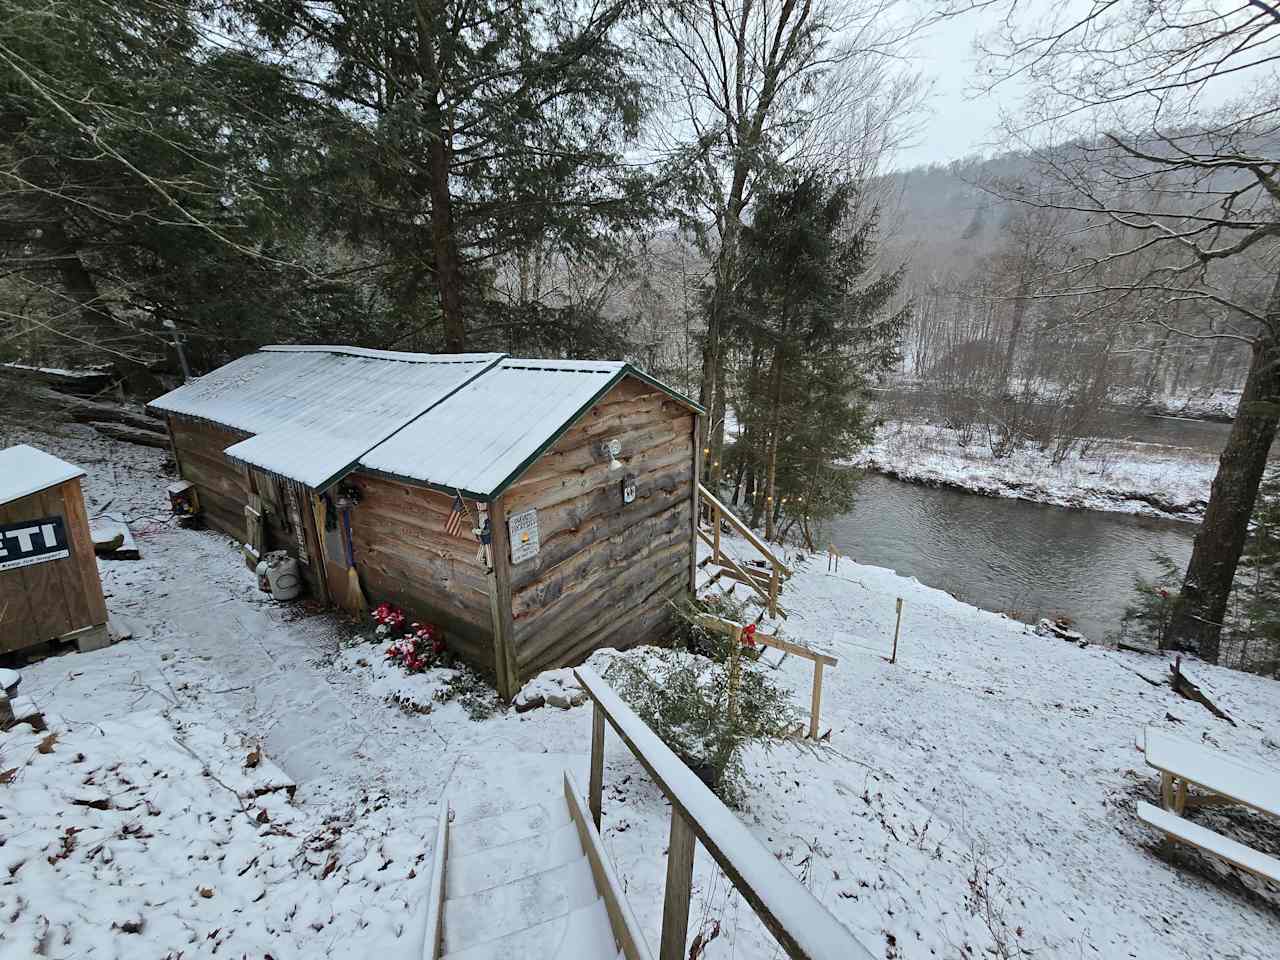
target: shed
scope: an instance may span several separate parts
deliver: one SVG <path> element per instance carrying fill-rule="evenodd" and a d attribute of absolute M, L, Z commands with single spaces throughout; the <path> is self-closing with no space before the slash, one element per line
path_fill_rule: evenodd
<path fill-rule="evenodd" d="M 266 347 L 151 402 L 165 416 L 181 474 L 196 486 L 208 523 L 241 540 L 248 534 L 243 508 L 258 497 L 266 512 L 267 546 L 294 552 L 314 594 L 350 610 L 349 561 L 371 603 L 387 599 L 442 627 L 452 651 L 493 675 L 505 698 L 540 669 L 577 663 L 602 646 L 628 646 L 654 637 L 670 616 L 670 602 L 694 587 L 698 404 L 623 361 L 519 360 L 499 354 L 428 355 L 332 347 Z M 449 523 L 458 500 L 463 506 L 461 522 Z"/>
<path fill-rule="evenodd" d="M 85 471 L 45 452 L 24 444 L 0 450 L 0 655 L 56 640 L 75 640 L 83 651 L 108 644 L 107 614 L 80 483 Z"/>

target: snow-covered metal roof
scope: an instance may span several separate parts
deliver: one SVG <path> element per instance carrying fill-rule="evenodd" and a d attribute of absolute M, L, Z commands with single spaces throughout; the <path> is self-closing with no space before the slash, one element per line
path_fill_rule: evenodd
<path fill-rule="evenodd" d="M 350 470 L 360 456 L 499 361 L 503 354 L 414 354 L 335 346 L 271 346 L 238 359 L 149 403 L 151 409 L 202 419 L 254 435 L 224 451 L 234 459 L 301 482 L 316 489 L 324 489 Z"/>
<path fill-rule="evenodd" d="M 0 506 L 37 492 L 85 475 L 84 470 L 43 451 L 25 444 L 20 444 L 0 450 Z"/>
<path fill-rule="evenodd" d="M 527 360 L 508 358 L 497 364 L 361 457 L 360 467 L 485 498 L 496 496 L 572 425 L 576 418 L 625 376 L 630 374 L 653 384 L 696 410 L 698 405 L 621 361 Z"/>

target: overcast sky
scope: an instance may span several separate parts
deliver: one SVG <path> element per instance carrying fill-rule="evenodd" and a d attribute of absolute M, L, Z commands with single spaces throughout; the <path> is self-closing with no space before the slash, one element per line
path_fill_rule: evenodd
<path fill-rule="evenodd" d="M 916 67 L 932 86 L 927 103 L 928 110 L 915 145 L 901 152 L 896 165 L 904 168 L 932 162 L 943 163 L 976 153 L 989 152 L 998 138 L 999 105 L 1015 105 L 1019 95 L 1017 87 L 1007 87 L 996 94 L 971 99 L 969 86 L 977 62 L 972 47 L 975 36 L 985 30 L 990 17 L 971 14 L 933 26 L 916 44 Z"/>
<path fill-rule="evenodd" d="M 1005 82 L 992 93 L 974 96 L 972 79 L 980 65 L 973 48 L 975 38 L 992 30 L 1009 11 L 1009 4 L 995 4 L 988 9 L 936 24 L 915 40 L 914 66 L 932 86 L 916 143 L 898 154 L 895 165 L 904 168 L 934 162 L 944 163 L 973 154 L 991 154 L 1003 149 L 999 130 L 1000 108 L 1014 111 L 1026 88 L 1017 83 Z M 1225 72 L 1196 97 L 1199 108 L 1209 110 L 1246 95 L 1265 79 L 1261 67 L 1250 70 Z M 1069 19 L 1087 12 L 1091 0 L 1025 0 L 1017 5 L 1015 17 L 1019 24 L 1046 20 L 1057 13 Z M 1210 10 L 1223 5 L 1216 0 L 1208 0 Z M 1264 57 L 1267 50 L 1255 51 L 1254 57 Z"/>

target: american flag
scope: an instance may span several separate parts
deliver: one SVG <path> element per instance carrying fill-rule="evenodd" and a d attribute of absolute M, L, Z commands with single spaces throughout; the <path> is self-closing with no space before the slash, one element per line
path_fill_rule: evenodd
<path fill-rule="evenodd" d="M 460 495 L 455 495 L 452 504 L 451 512 L 446 523 L 446 533 L 452 537 L 457 537 L 461 534 L 462 520 L 465 508 L 463 501 Z"/>

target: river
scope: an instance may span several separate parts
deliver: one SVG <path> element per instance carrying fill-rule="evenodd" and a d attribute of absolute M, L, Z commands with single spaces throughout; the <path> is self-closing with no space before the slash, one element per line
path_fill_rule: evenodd
<path fill-rule="evenodd" d="M 1098 642 L 1117 629 L 1125 605 L 1131 600 L 1135 573 L 1151 578 L 1158 570 L 1152 552 L 1164 553 L 1183 568 L 1190 554 L 1194 525 L 1122 514 L 1069 509 L 912 484 L 875 474 L 866 474 L 853 509 L 831 524 L 831 538 L 841 552 L 859 562 L 886 567 L 948 592 L 969 603 L 1031 622 L 1040 617 L 1069 617 L 1086 636 Z"/>
<path fill-rule="evenodd" d="M 971 604 L 1031 622 L 1040 617 L 1068 617 L 1089 638 L 1098 642 L 1117 629 L 1124 609 L 1132 599 L 1135 574 L 1151 578 L 1160 570 L 1152 554 L 1167 554 L 1180 569 L 1189 558 L 1196 525 L 1122 514 L 1068 509 L 908 483 L 869 473 L 861 484 L 853 509 L 831 523 L 830 538 L 842 552 L 859 562 L 886 567 L 946 591 Z M 1105 436 L 1146 442 L 1165 447 L 1220 452 L 1231 425 L 1117 412 L 1106 424 Z"/>

